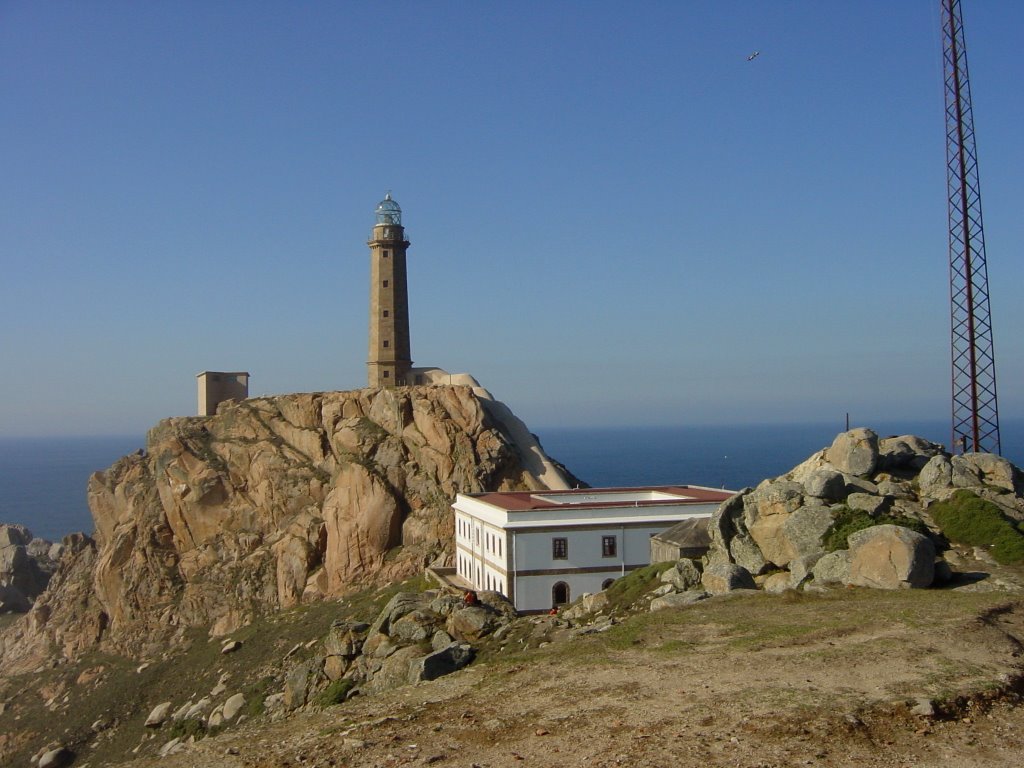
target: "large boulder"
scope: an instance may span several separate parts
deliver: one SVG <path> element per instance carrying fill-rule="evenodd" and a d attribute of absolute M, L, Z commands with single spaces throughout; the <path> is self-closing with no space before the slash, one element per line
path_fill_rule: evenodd
<path fill-rule="evenodd" d="M 410 667 L 410 677 L 412 682 L 423 680 L 432 680 L 451 673 L 467 665 L 473 660 L 475 652 L 471 646 L 467 644 L 452 643 L 443 648 L 411 662 Z"/>
<path fill-rule="evenodd" d="M 313 694 L 324 680 L 323 668 L 324 664 L 324 657 L 315 657 L 298 664 L 286 675 L 284 691 L 284 706 L 290 710 L 300 708 L 308 702 Z"/>
<path fill-rule="evenodd" d="M 895 500 L 892 496 L 863 493 L 853 493 L 848 496 L 846 500 L 847 506 L 854 510 L 863 511 L 873 517 L 877 517 L 890 511 Z"/>
<path fill-rule="evenodd" d="M 870 429 L 858 428 L 839 434 L 835 439 L 831 446 L 826 452 L 826 460 L 841 472 L 855 476 L 866 477 L 874 473 L 878 466 L 879 458 L 879 444 L 877 434 Z"/>
<path fill-rule="evenodd" d="M 442 618 L 431 611 L 419 609 L 408 613 L 390 625 L 390 636 L 396 643 L 407 644 L 417 643 L 431 638 L 443 622 Z"/>
<path fill-rule="evenodd" d="M 0 578 L 6 586 L 19 580 L 22 573 L 27 573 L 31 561 L 23 545 L 13 545 L 0 548 Z"/>
<path fill-rule="evenodd" d="M 29 544 L 32 539 L 31 531 L 23 525 L 19 524 L 0 524 L 0 549 L 11 546 L 25 546 Z"/>
<path fill-rule="evenodd" d="M 743 522 L 750 536 L 759 548 L 765 560 L 778 566 L 784 566 L 792 556 L 792 551 L 783 531 L 783 526 L 791 514 L 803 505 L 804 489 L 800 483 L 783 479 L 772 481 L 765 481 L 744 498 L 744 511 Z"/>
<path fill-rule="evenodd" d="M 833 522 L 833 516 L 830 508 L 826 506 L 817 505 L 800 507 L 788 517 L 783 525 L 782 532 L 791 554 L 785 563 L 779 565 L 788 564 L 792 559 L 823 554 L 823 541 Z"/>
<path fill-rule="evenodd" d="M 465 606 L 453 611 L 447 619 L 446 631 L 453 637 L 463 642 L 475 642 L 496 629 L 499 623 L 498 615 L 492 610 L 484 606 L 477 605 L 475 606 Z"/>
<path fill-rule="evenodd" d="M 362 686 L 361 690 L 368 693 L 378 693 L 405 685 L 416 681 L 418 671 L 421 667 L 421 659 L 427 654 L 417 644 L 400 648 L 386 658 L 379 669 L 375 672 L 370 680 Z"/>
<path fill-rule="evenodd" d="M 36 597 L 43 593 L 57 565 L 50 556 L 51 543 L 42 539 L 32 537 L 31 533 L 25 526 L 18 524 L 0 524 L 0 613 L 11 612 L 28 612 Z"/>
<path fill-rule="evenodd" d="M 222 713 L 223 721 L 231 721 L 236 717 L 245 705 L 245 696 L 241 693 L 237 693 L 228 698 L 224 703 Z"/>
<path fill-rule="evenodd" d="M 838 550 L 824 555 L 813 564 L 812 573 L 815 584 L 849 584 L 850 566 L 850 556 L 848 550 Z"/>
<path fill-rule="evenodd" d="M 888 472 L 908 473 L 912 474 L 920 471 L 931 458 L 943 454 L 943 447 L 937 444 L 913 435 L 900 436 L 884 438 L 879 441 L 879 469 Z"/>
<path fill-rule="evenodd" d="M 931 586 L 934 576 L 935 547 L 929 538 L 909 529 L 894 525 L 880 525 L 867 528 L 850 535 L 848 539 L 850 566 L 848 584 L 881 589 L 922 588 Z"/>
<path fill-rule="evenodd" d="M 729 553 L 732 561 L 746 570 L 753 575 L 758 575 L 770 568 L 760 548 L 748 534 L 742 534 L 734 537 L 729 544 Z"/>
<path fill-rule="evenodd" d="M 63 768 L 72 764 L 75 758 L 75 753 L 65 746 L 59 746 L 43 753 L 40 757 L 38 764 L 38 768 Z"/>
<path fill-rule="evenodd" d="M 332 624 L 324 641 L 325 651 L 328 656 L 339 656 L 347 658 L 352 658 L 359 654 L 361 650 L 369 629 L 369 625 L 361 622 L 337 621 Z"/>
<path fill-rule="evenodd" d="M 720 504 L 712 516 L 707 528 L 710 538 L 710 547 L 707 555 L 709 562 L 729 562 L 729 545 L 732 538 L 737 534 L 742 522 L 744 515 L 746 497 L 750 494 L 752 489 L 746 488 Z"/>
<path fill-rule="evenodd" d="M 491 590 L 482 590 L 477 592 L 477 597 L 481 605 L 488 609 L 497 616 L 500 624 L 518 617 L 518 613 L 515 608 L 513 603 L 502 593 Z"/>
<path fill-rule="evenodd" d="M 750 573 L 746 569 L 734 564 L 725 563 L 709 565 L 702 574 L 702 585 L 707 592 L 713 595 L 728 593 L 738 589 L 755 589 L 756 585 Z"/>
<path fill-rule="evenodd" d="M 774 594 L 779 594 L 793 588 L 791 581 L 791 574 L 785 571 L 778 571 L 768 575 L 761 580 L 759 584 L 760 588 L 766 592 Z"/>
<path fill-rule="evenodd" d="M 581 607 L 584 613 L 595 613 L 605 609 L 609 603 L 609 597 L 607 591 L 590 594 L 584 594 L 580 601 Z"/>
<path fill-rule="evenodd" d="M 677 593 L 673 592 L 654 598 L 651 602 L 649 610 L 652 612 L 669 609 L 684 608 L 709 597 L 709 593 L 703 590 L 697 589 Z"/>
<path fill-rule="evenodd" d="M 789 586 L 792 588 L 797 588 L 812 577 L 813 573 L 812 569 L 816 564 L 824 555 L 820 550 L 811 554 L 801 556 L 793 559 L 789 565 Z"/>
<path fill-rule="evenodd" d="M 846 496 L 846 480 L 841 472 L 826 468 L 822 468 L 811 473 L 804 481 L 805 495 L 829 501 L 840 501 Z"/>
<path fill-rule="evenodd" d="M 169 700 L 155 706 L 151 711 L 144 724 L 145 727 L 158 728 L 166 721 L 170 714 L 170 709 L 173 704 Z"/>
<path fill-rule="evenodd" d="M 1021 488 L 1021 474 L 1013 464 L 1003 457 L 988 453 L 967 453 L 961 457 L 963 461 L 975 468 L 982 481 L 986 485 L 1013 492 Z"/>
<path fill-rule="evenodd" d="M 701 574 L 701 569 L 699 562 L 684 557 L 674 565 L 663 572 L 660 578 L 661 582 L 670 584 L 677 590 L 681 592 L 688 590 L 700 584 Z M 607 597 L 604 602 L 607 603 Z"/>
<path fill-rule="evenodd" d="M 948 456 L 938 455 L 931 458 L 922 469 L 917 478 L 921 496 L 937 497 L 945 490 L 952 486 L 952 465 Z"/>
<path fill-rule="evenodd" d="M 976 463 L 968 459 L 967 456 L 954 456 L 950 458 L 951 470 L 951 476 L 952 484 L 958 488 L 978 488 L 984 485 L 982 472 Z"/>

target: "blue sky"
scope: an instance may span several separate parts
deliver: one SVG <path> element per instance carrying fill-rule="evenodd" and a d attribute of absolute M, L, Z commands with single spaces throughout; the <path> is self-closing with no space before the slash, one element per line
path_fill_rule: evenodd
<path fill-rule="evenodd" d="M 948 418 L 949 326 L 941 35 L 937 2 L 401 2 L 385 3 L 81 2 L 0 4 L 0 361 L 0 435 L 140 433 L 164 416 L 194 414 L 196 372 L 248 369 L 253 394 L 359 388 L 365 383 L 369 235 L 375 205 L 388 189 L 402 206 L 408 233 L 413 359 L 473 374 L 533 426 L 819 421 Z M 1024 416 L 1022 314 L 1024 156 L 1021 39 L 1024 3 L 988 1 L 964 4 L 979 153 L 1002 415 Z"/>

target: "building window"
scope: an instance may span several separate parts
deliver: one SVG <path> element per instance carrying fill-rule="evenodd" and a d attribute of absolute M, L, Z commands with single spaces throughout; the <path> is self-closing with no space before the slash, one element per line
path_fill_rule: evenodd
<path fill-rule="evenodd" d="M 387 309 L 383 310 L 382 315 L 384 318 L 388 318 L 390 313 L 389 314 L 389 310 L 385 310 Z"/>
<path fill-rule="evenodd" d="M 552 559 L 567 559 L 568 555 L 568 542 L 567 538 L 561 538 L 557 537 L 552 539 Z"/>
<path fill-rule="evenodd" d="M 602 590 L 606 590 L 607 589 L 613 584 L 615 580 L 611 578 L 607 579 L 602 582 Z"/>
<path fill-rule="evenodd" d="M 617 542 L 615 536 L 602 536 L 602 557 L 614 557 L 617 553 Z"/>
<path fill-rule="evenodd" d="M 499 556 L 502 555 L 502 539 L 498 538 L 497 541 L 497 553 Z"/>
<path fill-rule="evenodd" d="M 383 347 L 385 348 L 389 348 L 389 340 L 383 340 Z"/>
<path fill-rule="evenodd" d="M 389 281 L 387 280 L 383 280 L 382 282 L 382 286 L 385 288 L 389 287 Z"/>
<path fill-rule="evenodd" d="M 415 384 L 418 385 L 422 385 L 423 383 L 423 376 L 418 374 L 416 375 L 415 376 Z"/>
<path fill-rule="evenodd" d="M 388 258 L 390 254 L 389 250 L 384 249 L 382 253 L 383 257 L 384 258 Z"/>
<path fill-rule="evenodd" d="M 557 582 L 552 589 L 552 606 L 558 606 L 566 604 L 570 602 L 570 590 L 568 584 L 564 582 Z"/>
<path fill-rule="evenodd" d="M 383 378 L 387 379 L 390 378 L 390 372 L 386 370 L 384 371 L 383 372 Z"/>

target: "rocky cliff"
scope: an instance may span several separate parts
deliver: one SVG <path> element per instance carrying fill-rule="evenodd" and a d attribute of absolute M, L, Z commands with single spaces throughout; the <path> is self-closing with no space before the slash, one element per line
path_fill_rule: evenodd
<path fill-rule="evenodd" d="M 145 450 L 126 457 L 89 479 L 88 498 L 96 529 L 93 539 L 66 540 L 60 568 L 29 614 L 0 639 L 8 668 L 25 667 L 57 652 L 69 657 L 95 644 L 132 654 L 153 650 L 189 627 L 209 626 L 212 635 L 226 634 L 261 614 L 307 601 L 345 594 L 369 583 L 402 578 L 430 564 L 448 564 L 452 556 L 453 524 L 449 505 L 457 492 L 547 488 L 552 479 L 537 476 L 517 434 L 523 425 L 502 406 L 479 396 L 468 386 L 377 389 L 271 397 L 224 403 L 214 417 L 165 419 L 149 432 Z"/>

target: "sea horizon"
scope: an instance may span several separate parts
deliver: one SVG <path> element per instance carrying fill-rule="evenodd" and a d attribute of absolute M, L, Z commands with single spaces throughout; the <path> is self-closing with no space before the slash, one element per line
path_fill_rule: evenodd
<path fill-rule="evenodd" d="M 580 481 L 594 487 L 686 484 L 738 490 L 784 473 L 830 443 L 845 425 L 810 422 L 635 426 L 545 426 L 532 429 L 550 457 L 566 466 Z M 76 530 L 92 534 L 93 526 L 86 499 L 87 480 L 93 472 L 105 470 L 119 458 L 145 447 L 145 435 L 125 435 L 0 437 L 0 522 L 24 524 L 37 536 L 55 541 Z M 890 420 L 869 427 L 882 436 L 913 434 L 949 447 L 948 421 Z M 1020 466 L 1024 457 L 1024 419 L 1005 419 L 1001 424 L 1002 456 Z"/>

